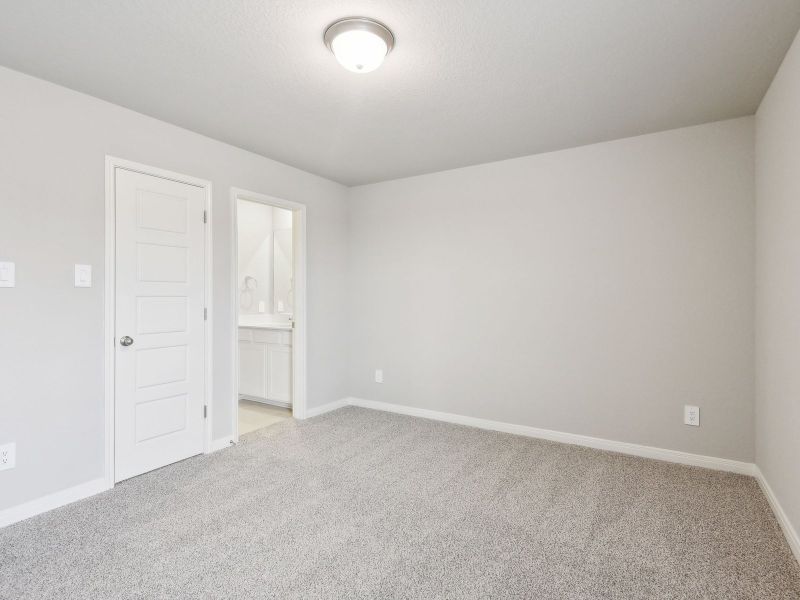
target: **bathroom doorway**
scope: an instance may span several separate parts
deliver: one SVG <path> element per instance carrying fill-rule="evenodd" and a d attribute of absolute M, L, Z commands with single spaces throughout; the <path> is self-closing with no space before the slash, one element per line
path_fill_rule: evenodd
<path fill-rule="evenodd" d="M 235 189 L 232 195 L 234 207 L 234 268 L 233 295 L 235 342 L 234 377 L 234 439 L 292 417 L 303 418 L 305 406 L 305 238 L 305 209 L 302 205 L 263 195 Z"/>

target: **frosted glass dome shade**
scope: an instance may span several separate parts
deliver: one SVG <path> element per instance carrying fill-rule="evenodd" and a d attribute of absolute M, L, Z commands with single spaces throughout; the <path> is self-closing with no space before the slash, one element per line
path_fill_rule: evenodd
<path fill-rule="evenodd" d="M 394 45 L 394 37 L 390 30 L 378 22 L 364 18 L 358 17 L 339 20 L 329 26 L 324 35 L 325 42 L 341 65 L 348 70 L 355 73 L 367 73 L 375 70 L 380 66 Z"/>

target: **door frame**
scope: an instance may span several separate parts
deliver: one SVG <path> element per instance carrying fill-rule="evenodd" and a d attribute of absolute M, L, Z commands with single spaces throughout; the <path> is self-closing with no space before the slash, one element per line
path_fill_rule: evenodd
<path fill-rule="evenodd" d="M 115 367 L 116 337 L 115 327 L 116 283 L 116 214 L 115 173 L 118 168 L 203 188 L 205 198 L 206 230 L 204 250 L 205 279 L 204 284 L 204 300 L 208 315 L 205 322 L 204 375 L 204 402 L 207 411 L 204 422 L 203 453 L 210 453 L 212 446 L 211 442 L 213 411 L 212 393 L 213 387 L 213 286 L 212 185 L 210 181 L 107 155 L 105 159 L 105 271 L 104 294 L 104 379 L 105 419 L 105 479 L 109 489 L 115 486 Z"/>
<path fill-rule="evenodd" d="M 230 193 L 232 207 L 231 256 L 232 344 L 232 392 L 231 396 L 233 443 L 239 442 L 238 412 L 239 382 L 239 361 L 238 326 L 239 321 L 238 248 L 238 200 L 242 199 L 293 211 L 293 229 L 298 239 L 293 239 L 294 303 L 293 315 L 295 324 L 292 333 L 292 416 L 297 419 L 305 419 L 307 411 L 307 233 L 306 228 L 307 216 L 305 204 L 234 187 Z"/>

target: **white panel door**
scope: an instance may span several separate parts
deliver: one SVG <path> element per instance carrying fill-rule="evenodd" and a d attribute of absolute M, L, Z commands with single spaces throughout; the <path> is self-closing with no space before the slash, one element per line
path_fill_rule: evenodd
<path fill-rule="evenodd" d="M 120 481 L 203 452 L 205 388 L 205 341 L 204 296 L 206 227 L 204 223 L 205 191 L 199 187 L 119 168 L 115 172 L 116 231 L 115 480 Z"/>

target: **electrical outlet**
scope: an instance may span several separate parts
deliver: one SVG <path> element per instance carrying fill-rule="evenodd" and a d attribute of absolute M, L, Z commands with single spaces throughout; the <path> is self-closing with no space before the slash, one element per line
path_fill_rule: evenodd
<path fill-rule="evenodd" d="M 375 374 L 374 379 L 376 383 L 383 383 L 383 370 L 381 369 L 377 369 L 376 371 L 375 369 Z"/>
<path fill-rule="evenodd" d="M 15 466 L 16 450 L 15 443 L 8 443 L 0 446 L 0 471 L 14 468 Z"/>
<path fill-rule="evenodd" d="M 684 405 L 684 424 L 692 426 L 700 426 L 700 410 L 698 406 Z"/>
<path fill-rule="evenodd" d="M 0 287 L 15 287 L 15 263 L 11 262 L 0 262 Z"/>

